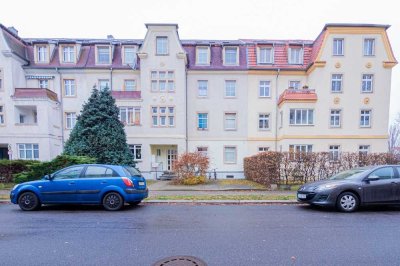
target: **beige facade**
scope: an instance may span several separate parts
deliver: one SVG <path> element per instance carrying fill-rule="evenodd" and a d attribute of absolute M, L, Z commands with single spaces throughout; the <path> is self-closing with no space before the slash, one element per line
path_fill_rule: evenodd
<path fill-rule="evenodd" d="M 147 24 L 147 33 L 144 40 L 118 40 L 112 39 L 79 41 L 21 39 L 3 26 L 0 36 L 0 156 L 13 158 L 49 160 L 61 153 L 76 118 L 94 86 L 111 88 L 121 111 L 121 119 L 125 124 L 128 142 L 136 158 L 138 167 L 147 177 L 156 178 L 164 171 L 171 170 L 172 163 L 178 155 L 186 151 L 202 151 L 210 157 L 210 169 L 217 169 L 218 177 L 243 178 L 243 158 L 267 150 L 294 151 L 298 150 L 327 151 L 331 150 L 381 152 L 387 151 L 387 134 L 391 77 L 391 68 L 396 65 L 386 33 L 387 25 L 327 25 L 315 41 L 303 41 L 299 44 L 286 41 L 249 40 L 229 41 L 183 41 L 179 38 L 176 24 Z M 261 52 L 274 52 L 272 63 L 260 64 Z M 296 48 L 302 52 L 299 65 L 289 63 Z M 17 48 L 25 45 L 25 56 Z"/>

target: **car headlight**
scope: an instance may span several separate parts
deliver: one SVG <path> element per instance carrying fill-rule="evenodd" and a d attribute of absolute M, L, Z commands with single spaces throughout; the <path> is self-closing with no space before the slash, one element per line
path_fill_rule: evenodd
<path fill-rule="evenodd" d="M 16 184 L 13 188 L 12 190 L 15 190 L 19 185 L 20 184 Z"/>
<path fill-rule="evenodd" d="M 337 184 L 325 184 L 327 185 L 322 185 L 317 187 L 317 190 L 326 190 L 335 188 L 339 185 Z"/>

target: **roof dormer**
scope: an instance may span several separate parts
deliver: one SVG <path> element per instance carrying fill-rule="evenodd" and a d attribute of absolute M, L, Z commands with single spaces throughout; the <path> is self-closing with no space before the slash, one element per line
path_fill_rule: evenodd
<path fill-rule="evenodd" d="M 50 47 L 48 43 L 38 43 L 34 44 L 34 59 L 35 63 L 42 64 L 49 64 L 50 60 L 50 55 L 51 55 L 50 51 Z"/>
<path fill-rule="evenodd" d="M 60 64 L 76 64 L 78 59 L 78 48 L 76 44 L 74 43 L 60 43 L 59 46 L 59 54 Z"/>
<path fill-rule="evenodd" d="M 111 45 L 107 44 L 97 44 L 95 47 L 95 59 L 96 65 L 110 65 L 112 62 L 112 58 L 113 50 Z"/>

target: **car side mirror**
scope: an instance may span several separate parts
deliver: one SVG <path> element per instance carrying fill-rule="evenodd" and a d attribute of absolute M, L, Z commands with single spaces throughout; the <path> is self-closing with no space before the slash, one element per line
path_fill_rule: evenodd
<path fill-rule="evenodd" d="M 52 180 L 53 178 L 54 177 L 50 174 L 46 175 L 43 177 L 45 180 Z"/>
<path fill-rule="evenodd" d="M 375 175 L 370 175 L 372 176 L 368 176 L 367 180 L 370 181 L 376 181 L 380 179 L 380 177 Z"/>

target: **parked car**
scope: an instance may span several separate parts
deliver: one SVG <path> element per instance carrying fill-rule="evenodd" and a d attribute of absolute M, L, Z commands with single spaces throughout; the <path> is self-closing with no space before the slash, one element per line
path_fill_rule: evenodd
<path fill-rule="evenodd" d="M 144 198 L 148 197 L 148 191 L 145 179 L 137 169 L 129 166 L 125 166 L 94 164 L 87 164 L 83 165 L 74 165 L 45 176 L 40 180 L 16 184 L 10 193 L 11 202 L 19 205 L 22 210 L 27 211 L 38 209 L 43 204 L 102 204 L 106 210 L 114 211 L 121 209 L 125 203 L 133 205 L 139 204 Z"/>
<path fill-rule="evenodd" d="M 336 206 L 338 210 L 345 212 L 352 212 L 362 205 L 389 204 L 400 204 L 400 165 L 382 165 L 380 166 L 373 166 L 353 169 L 341 172 L 328 179 L 306 184 L 300 187 L 297 193 L 297 199 L 299 202 L 322 206 Z"/>

